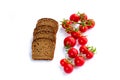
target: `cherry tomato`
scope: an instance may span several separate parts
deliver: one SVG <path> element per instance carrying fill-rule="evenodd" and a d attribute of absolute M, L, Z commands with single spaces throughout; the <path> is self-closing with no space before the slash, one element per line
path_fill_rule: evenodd
<path fill-rule="evenodd" d="M 94 27 L 95 25 L 95 21 L 92 19 L 88 19 L 86 23 L 88 28 L 89 29 Z"/>
<path fill-rule="evenodd" d="M 71 34 L 73 32 L 73 28 L 74 27 L 70 26 L 64 30 L 69 34 Z"/>
<path fill-rule="evenodd" d="M 86 55 L 86 58 L 89 59 L 93 58 L 93 54 L 94 56 L 93 52 L 89 51 L 88 51 Z"/>
<path fill-rule="evenodd" d="M 81 45 L 81 47 L 79 49 L 80 53 L 85 54 L 86 54 L 88 50 L 86 46 L 85 45 Z"/>
<path fill-rule="evenodd" d="M 79 15 L 75 14 L 72 14 L 69 19 L 72 21 L 77 22 L 81 19 L 80 18 Z"/>
<path fill-rule="evenodd" d="M 64 41 L 64 46 L 69 47 L 69 48 L 75 46 L 76 42 L 76 40 L 71 36 L 69 36 L 65 38 Z"/>
<path fill-rule="evenodd" d="M 65 59 L 61 59 L 60 61 L 60 65 L 62 66 L 66 66 L 64 65 L 68 64 L 67 60 Z"/>
<path fill-rule="evenodd" d="M 84 36 L 80 36 L 78 39 L 79 44 L 81 45 L 85 45 L 88 41 L 88 39 Z"/>
<path fill-rule="evenodd" d="M 73 48 L 70 48 L 68 51 L 68 56 L 71 58 L 75 58 L 78 54 L 78 53 L 77 49 Z"/>
<path fill-rule="evenodd" d="M 75 56 L 74 62 L 76 66 L 82 66 L 85 62 L 84 58 L 81 56 L 77 56 L 76 58 Z"/>
<path fill-rule="evenodd" d="M 73 65 L 71 64 L 66 64 L 64 67 L 64 71 L 67 73 L 71 73 L 73 70 Z"/>
<path fill-rule="evenodd" d="M 62 22 L 62 26 L 64 29 L 69 28 L 72 23 L 72 21 L 68 20 L 63 20 Z"/>
<path fill-rule="evenodd" d="M 76 40 L 79 36 L 80 38 L 81 32 L 79 31 L 80 30 L 71 32 L 71 36 L 75 38 Z"/>
<path fill-rule="evenodd" d="M 83 14 L 80 14 L 80 21 L 84 21 L 87 20 L 87 15 L 85 13 L 81 13 Z"/>
<path fill-rule="evenodd" d="M 80 25 L 79 28 L 80 31 L 84 33 L 85 32 L 89 29 L 87 28 L 89 27 L 85 26 Z"/>

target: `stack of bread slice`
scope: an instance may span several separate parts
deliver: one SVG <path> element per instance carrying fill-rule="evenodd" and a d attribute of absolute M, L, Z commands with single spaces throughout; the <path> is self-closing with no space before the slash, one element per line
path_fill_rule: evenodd
<path fill-rule="evenodd" d="M 58 30 L 58 22 L 56 20 L 49 18 L 41 18 L 43 19 L 39 19 L 34 30 L 33 35 L 32 50 L 32 58 L 35 60 L 52 60 L 54 56 L 55 47 L 56 43 L 56 34 Z"/>

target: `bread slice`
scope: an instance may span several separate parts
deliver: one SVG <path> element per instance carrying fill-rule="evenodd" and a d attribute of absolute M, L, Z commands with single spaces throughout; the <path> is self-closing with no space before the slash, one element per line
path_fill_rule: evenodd
<path fill-rule="evenodd" d="M 32 44 L 32 58 L 35 60 L 52 60 L 54 56 L 55 44 L 56 43 L 48 39 L 37 39 L 33 41 Z"/>
<path fill-rule="evenodd" d="M 43 25 L 36 27 L 34 30 L 33 36 L 34 35 L 35 35 L 40 32 L 46 32 L 47 33 L 48 32 L 55 33 L 52 27 L 47 25 Z"/>
<path fill-rule="evenodd" d="M 45 32 L 41 32 L 37 33 L 34 37 L 33 35 L 33 40 L 38 39 L 43 39 L 41 38 L 45 39 L 49 39 L 55 42 L 56 40 L 56 35 L 53 33 L 47 32 L 49 33 Z"/>
<path fill-rule="evenodd" d="M 41 18 L 43 19 L 39 19 L 36 25 L 36 27 L 43 25 L 48 25 L 52 27 L 53 27 L 53 28 L 56 34 L 58 30 L 58 22 L 55 20 L 51 18 Z"/>

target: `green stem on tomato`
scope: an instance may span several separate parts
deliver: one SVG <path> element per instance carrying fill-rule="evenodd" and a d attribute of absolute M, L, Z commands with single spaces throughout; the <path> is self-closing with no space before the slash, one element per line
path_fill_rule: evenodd
<path fill-rule="evenodd" d="M 77 14 L 78 15 L 80 16 L 81 13 L 78 11 Z"/>

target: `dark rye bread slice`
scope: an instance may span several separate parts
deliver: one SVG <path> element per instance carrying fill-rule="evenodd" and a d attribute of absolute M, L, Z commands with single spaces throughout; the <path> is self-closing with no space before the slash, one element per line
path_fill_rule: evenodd
<path fill-rule="evenodd" d="M 33 36 L 34 34 L 34 37 L 37 33 L 42 32 L 46 32 L 47 33 L 48 32 L 55 33 L 52 27 L 47 25 L 43 25 L 36 27 L 34 30 Z"/>
<path fill-rule="evenodd" d="M 48 39 L 37 39 L 33 41 L 32 44 L 32 58 L 35 60 L 52 60 L 54 56 L 55 44 L 56 43 Z"/>
<path fill-rule="evenodd" d="M 55 42 L 56 42 L 56 35 L 53 33 L 47 32 L 49 33 L 45 32 L 41 32 L 37 33 L 37 34 L 33 36 L 33 40 L 38 39 L 43 39 L 41 38 L 45 39 L 43 38 L 48 39 L 49 39 Z"/>
<path fill-rule="evenodd" d="M 58 22 L 55 20 L 51 18 L 41 18 L 43 19 L 39 19 L 36 25 L 36 27 L 43 25 L 48 25 L 52 27 L 53 27 L 53 28 L 56 34 L 58 30 Z"/>

